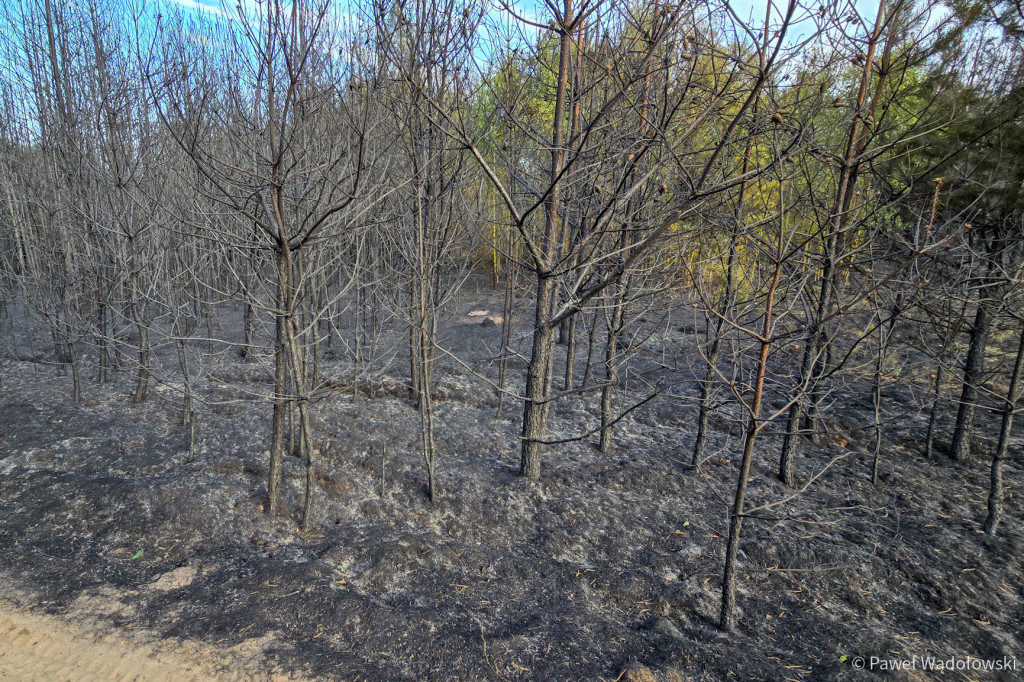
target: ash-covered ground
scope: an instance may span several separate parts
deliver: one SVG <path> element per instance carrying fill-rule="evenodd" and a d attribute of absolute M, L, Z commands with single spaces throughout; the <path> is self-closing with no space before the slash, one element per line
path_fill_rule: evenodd
<path fill-rule="evenodd" d="M 321 368 L 338 386 L 315 405 L 315 442 L 320 449 L 317 523 L 309 536 L 296 531 L 304 472 L 302 459 L 289 456 L 285 469 L 286 515 L 272 520 L 264 513 L 269 434 L 270 357 L 245 364 L 227 344 L 215 344 L 215 356 L 196 363 L 198 459 L 187 463 L 188 434 L 180 424 L 180 377 L 172 344 L 157 341 L 154 385 L 145 404 L 132 405 L 133 373 L 128 365 L 104 386 L 95 382 L 95 349 L 83 359 L 83 404 L 70 401 L 70 377 L 56 374 L 45 328 L 11 308 L 16 323 L 6 319 L 0 407 L 0 559 L 5 594 L 27 608 L 58 614 L 89 612 L 104 628 L 141 630 L 156 639 L 193 640 L 232 651 L 221 664 L 225 672 L 256 678 L 274 668 L 306 677 L 346 680 L 809 679 L 826 680 L 929 679 L 935 672 L 855 670 L 857 656 L 902 660 L 924 656 L 993 659 L 1017 656 L 1018 672 L 945 671 L 944 679 L 1020 679 L 1024 674 L 1024 559 L 1019 438 L 1007 474 L 1006 519 L 998 538 L 982 533 L 994 417 L 982 414 L 977 458 L 963 465 L 923 458 L 929 366 L 911 362 L 885 389 L 885 434 L 880 482 L 870 483 L 871 388 L 855 380 L 835 388 L 826 420 L 833 434 L 802 446 L 799 475 L 804 483 L 840 457 L 802 492 L 776 483 L 778 436 L 759 441 L 748 507 L 792 499 L 754 514 L 744 526 L 737 632 L 726 636 L 716 631 L 724 545 L 740 447 L 738 424 L 716 415 L 707 460 L 697 471 L 689 466 L 696 416 L 698 360 L 692 313 L 643 313 L 641 339 L 619 409 L 648 397 L 656 384 L 661 392 L 616 425 L 617 447 L 610 456 L 598 452 L 595 435 L 551 447 L 538 484 L 517 476 L 521 404 L 510 399 L 496 418 L 496 392 L 476 374 L 495 379 L 501 328 L 468 313 L 500 310 L 500 294 L 479 286 L 464 293 L 441 323 L 441 345 L 460 359 L 439 355 L 436 386 L 439 501 L 426 501 L 417 409 L 403 394 L 402 330 L 393 331 L 394 361 L 383 373 L 369 372 L 352 395 L 352 364 L 336 340 Z M 552 410 L 552 438 L 572 438 L 597 427 L 598 392 L 588 391 L 560 399 Z M 234 340 L 241 335 L 240 311 L 222 305 L 213 335 Z M 517 349 L 528 350 L 528 311 L 522 310 L 513 335 Z M 521 390 L 524 361 L 513 359 L 511 388 Z M 580 376 L 586 353 L 586 328 L 581 324 Z M 948 404 L 939 440 L 948 439 Z"/>

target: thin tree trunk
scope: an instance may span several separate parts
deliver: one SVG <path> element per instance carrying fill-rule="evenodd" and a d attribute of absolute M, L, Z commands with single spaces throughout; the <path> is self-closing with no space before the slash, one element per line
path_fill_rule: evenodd
<path fill-rule="evenodd" d="M 707 355 L 705 376 L 700 385 L 700 392 L 697 423 L 697 431 L 692 454 L 691 465 L 697 469 L 704 458 L 709 424 L 709 417 L 716 379 L 716 368 L 720 351 L 724 322 L 723 318 L 734 305 L 735 291 L 736 236 L 734 233 L 730 240 L 727 262 L 726 283 L 722 308 L 716 320 L 713 339 Z M 750 144 L 748 143 L 744 164 L 745 169 L 750 152 Z M 745 185 L 741 185 L 741 204 Z"/>
<path fill-rule="evenodd" d="M 799 375 L 799 381 L 796 390 L 803 395 L 813 380 L 812 375 L 819 351 L 818 344 L 820 338 L 819 325 L 827 313 L 830 304 L 831 284 L 833 265 L 831 256 L 824 259 L 821 287 L 819 293 L 818 305 L 804 338 L 804 350 Z M 780 458 L 778 477 L 783 484 L 790 485 L 794 482 L 795 457 L 798 438 L 801 433 L 804 397 L 800 394 L 790 406 L 787 417 L 784 438 Z M 834 239 L 830 243 L 829 252 L 835 252 Z"/>
<path fill-rule="evenodd" d="M 565 391 L 571 391 L 574 387 L 574 376 L 575 362 L 578 344 L 577 335 L 577 327 L 579 315 L 575 314 L 568 319 L 566 354 L 563 387 Z"/>
<path fill-rule="evenodd" d="M 873 484 L 877 483 L 881 453 L 882 431 L 881 405 L 882 397 L 882 373 L 884 357 L 885 343 L 884 339 L 880 339 L 876 360 L 873 381 L 873 388 L 872 401 L 874 413 L 874 441 L 871 479 Z M 884 332 L 879 330 L 880 334 Z"/>
<path fill-rule="evenodd" d="M 609 328 L 605 352 L 605 373 L 606 381 L 602 389 L 600 411 L 601 424 L 599 450 L 603 453 L 607 454 L 611 452 L 613 447 L 613 417 L 612 412 L 615 387 L 618 381 L 617 360 L 618 333 L 615 328 L 617 321 L 613 321 Z M 618 307 L 615 313 L 616 318 L 620 314 Z"/>
<path fill-rule="evenodd" d="M 808 325 L 804 339 L 804 351 L 796 390 L 798 393 L 788 412 L 782 450 L 780 454 L 779 478 L 786 486 L 793 483 L 797 442 L 801 432 L 806 395 L 814 395 L 817 375 L 815 369 L 823 345 L 828 343 L 822 333 L 833 300 L 841 240 L 849 220 L 861 163 L 859 156 L 869 141 L 865 134 L 865 121 L 871 118 L 881 96 L 886 80 L 892 47 L 897 37 L 896 31 L 897 25 L 887 13 L 887 0 L 880 1 L 872 32 L 865 47 L 866 52 L 855 102 L 856 114 L 849 124 L 845 153 L 842 160 L 822 262 L 821 280 L 816 308 Z M 889 34 L 884 45 L 880 69 L 873 96 L 869 97 L 868 90 L 875 68 L 875 56 L 882 33 L 888 22 Z"/>
<path fill-rule="evenodd" d="M 874 429 L 875 433 L 872 468 L 872 483 L 877 483 L 881 453 L 881 448 L 883 431 L 882 420 L 882 382 L 885 358 L 900 313 L 902 294 L 898 293 L 888 321 L 878 326 L 879 340 L 874 375 L 873 405 L 874 409 Z"/>
<path fill-rule="evenodd" d="M 189 435 L 189 444 L 187 462 L 194 462 L 196 457 L 195 438 L 195 416 L 194 412 L 190 370 L 188 362 L 186 344 L 184 338 L 178 338 L 176 345 L 178 358 L 180 367 L 183 373 L 183 393 L 182 416 L 182 425 L 188 429 Z"/>
<path fill-rule="evenodd" d="M 555 279 L 551 272 L 554 267 L 559 232 L 561 203 L 561 177 L 564 166 L 564 131 L 570 51 L 572 47 L 573 0 L 564 0 L 564 8 L 561 19 L 558 76 L 553 121 L 550 173 L 550 190 L 545 203 L 545 218 L 541 262 L 536 262 L 537 273 L 535 314 L 532 353 L 527 375 L 522 438 L 521 474 L 527 478 L 539 479 L 543 446 L 542 442 L 546 437 L 552 379 L 555 335 L 551 323 L 553 312 L 555 289 Z"/>
<path fill-rule="evenodd" d="M 498 228 L 497 221 L 492 222 L 491 237 L 491 261 L 492 289 L 497 290 L 501 277 L 501 259 L 497 244 Z M 482 196 L 484 179 L 481 179 L 481 186 L 478 194 Z"/>
<path fill-rule="evenodd" d="M 509 270 L 506 274 L 503 304 L 501 339 L 497 385 L 497 400 L 496 417 L 500 417 L 501 412 L 504 402 L 504 390 L 509 356 L 511 352 L 511 332 L 515 279 L 515 258 L 511 257 Z M 510 229 L 509 236 L 510 248 L 512 240 Z"/>
<path fill-rule="evenodd" d="M 112 364 L 112 368 L 115 372 L 119 372 L 122 368 L 125 362 L 124 353 L 119 337 L 119 331 L 117 321 L 117 315 L 113 315 L 110 320 L 111 340 L 111 346 L 113 350 Z"/>
<path fill-rule="evenodd" d="M 421 376 L 419 409 L 422 451 L 427 472 L 427 496 L 431 503 L 437 502 L 437 489 L 435 475 L 435 450 L 433 420 L 434 419 L 432 398 L 431 379 L 425 375 L 431 364 L 428 354 L 428 342 L 420 343 L 422 356 L 420 369 L 424 376 Z"/>
<path fill-rule="evenodd" d="M 214 351 L 214 337 L 212 329 L 212 321 L 213 317 L 212 312 L 213 306 L 210 300 L 210 296 L 212 296 L 212 290 L 208 288 L 202 308 L 202 314 L 205 320 L 207 343 L 207 350 L 208 354 L 212 355 Z"/>
<path fill-rule="evenodd" d="M 67 326 L 64 335 L 64 342 L 66 346 L 68 361 L 71 369 L 73 388 L 73 402 L 77 403 L 81 403 L 81 387 L 79 367 L 70 326 Z"/>
<path fill-rule="evenodd" d="M 129 298 L 130 312 L 139 337 L 138 363 L 136 387 L 133 400 L 137 404 L 144 402 L 147 394 L 149 374 L 149 360 L 150 352 L 148 338 L 149 329 L 140 306 L 138 274 L 136 270 L 136 257 L 134 253 L 135 247 L 134 242 L 130 245 L 133 253 L 130 262 L 132 270 L 129 279 Z"/>
<path fill-rule="evenodd" d="M 818 413 L 824 400 L 825 394 L 823 386 L 823 378 L 827 375 L 832 364 L 833 346 L 829 342 L 824 330 L 822 330 L 819 346 L 822 350 L 813 370 L 811 388 L 808 394 L 807 406 L 802 418 L 801 427 L 807 437 L 813 442 L 818 442 L 819 430 Z"/>
<path fill-rule="evenodd" d="M 144 324 L 138 324 L 138 330 L 140 339 L 139 348 L 139 363 L 136 389 L 133 401 L 137 404 L 144 402 L 147 396 L 149 373 L 149 363 L 150 351 L 148 335 L 149 331 L 148 326 Z"/>
<path fill-rule="evenodd" d="M 298 422 L 295 399 L 294 398 L 288 403 L 287 414 L 287 430 L 288 436 L 286 452 L 290 457 L 301 457 L 301 444 L 296 426 Z M 297 395 L 297 390 L 295 386 L 294 379 L 290 377 L 288 383 L 289 393 L 293 396 Z"/>
<path fill-rule="evenodd" d="M 183 373 L 183 394 L 182 425 L 188 425 L 191 418 L 192 408 L 191 380 L 189 370 L 184 339 L 179 338 L 176 343 L 177 353 L 180 367 Z"/>
<path fill-rule="evenodd" d="M 934 396 L 929 415 L 929 419 L 926 437 L 925 449 L 923 455 L 927 459 L 933 456 L 935 429 L 938 417 L 944 369 L 940 358 L 939 362 L 937 362 L 934 387 Z"/>
<path fill-rule="evenodd" d="M 98 327 L 97 341 L 98 347 L 98 383 L 106 383 L 108 379 L 108 368 L 110 361 L 107 343 L 107 307 L 105 303 L 98 304 L 98 317 L 97 321 Z"/>
<path fill-rule="evenodd" d="M 978 388 L 984 368 L 985 353 L 991 317 L 990 304 L 985 298 L 986 294 L 983 292 L 979 301 L 973 326 L 971 331 L 970 344 L 964 367 L 963 384 L 951 449 L 951 456 L 954 461 L 964 461 L 969 457 L 978 397 Z"/>
<path fill-rule="evenodd" d="M 427 201 L 419 198 L 421 194 L 417 192 L 416 236 L 417 258 L 417 275 L 414 284 L 416 303 L 414 318 L 416 339 L 415 349 L 419 352 L 417 367 L 419 374 L 418 408 L 420 419 L 421 448 L 427 473 L 427 496 L 431 503 L 436 502 L 437 492 L 435 477 L 435 448 L 433 426 L 432 379 L 434 336 L 434 310 L 435 300 L 433 289 L 434 276 L 428 240 L 427 227 L 431 221 L 430 183 L 427 185 Z"/>
<path fill-rule="evenodd" d="M 355 288 L 356 304 L 355 327 L 353 333 L 354 359 L 355 374 L 358 375 L 363 353 L 363 342 L 365 338 L 365 315 L 366 301 L 361 279 L 361 249 L 357 248 L 356 257 L 353 272 L 353 287 Z"/>
<path fill-rule="evenodd" d="M 305 456 L 306 469 L 305 484 L 300 526 L 304 532 L 308 532 L 312 527 L 313 513 L 315 501 L 316 466 L 315 451 L 312 441 L 312 432 L 308 408 L 309 395 L 301 360 L 301 350 L 299 346 L 299 336 L 294 317 L 289 316 L 286 326 L 287 340 L 287 355 L 290 360 L 291 370 L 296 391 L 295 407 L 298 414 L 297 429 L 293 426 L 293 430 L 297 430 L 299 434 L 299 446 Z"/>
<path fill-rule="evenodd" d="M 554 330 L 549 324 L 552 315 L 554 279 L 548 275 L 538 274 L 532 353 L 527 376 L 522 438 L 521 474 L 527 478 L 539 479 L 544 446 L 542 442 L 546 437 L 546 429 L 549 407 L 549 397 L 553 362 Z"/>
<path fill-rule="evenodd" d="M 719 628 L 727 632 L 733 630 L 736 593 L 737 558 L 744 515 L 745 498 L 756 440 L 763 425 L 759 422 L 768 357 L 772 342 L 771 335 L 774 301 L 781 273 L 781 260 L 775 264 L 774 275 L 767 296 L 760 341 L 760 350 L 756 367 L 754 390 L 749 411 L 738 480 L 731 513 L 723 578 Z"/>
<path fill-rule="evenodd" d="M 410 373 L 410 386 L 409 399 L 418 405 L 420 401 L 421 389 L 420 383 L 421 377 L 419 366 L 422 356 L 420 346 L 421 339 L 414 322 L 409 325 L 409 351 Z M 410 319 L 415 320 L 415 307 L 410 310 L 411 315 Z M 415 294 L 411 294 L 411 298 L 415 299 Z"/>
<path fill-rule="evenodd" d="M 268 483 L 268 513 L 272 516 L 277 516 L 280 511 L 280 494 L 283 458 L 285 449 L 284 435 L 286 414 L 290 400 L 288 394 L 288 323 L 291 305 L 290 288 L 291 260 L 287 245 L 282 245 L 278 253 L 277 268 L 277 298 L 275 314 L 276 331 L 275 346 L 275 380 L 272 431 Z"/>
<path fill-rule="evenodd" d="M 245 304 L 244 319 L 244 342 L 242 352 L 244 362 L 249 363 L 255 361 L 254 343 L 255 329 L 255 311 L 251 301 L 247 300 Z"/>
<path fill-rule="evenodd" d="M 593 366 L 594 354 L 596 347 L 596 334 L 598 327 L 598 312 L 595 310 L 592 316 L 590 328 L 588 334 L 588 349 L 587 356 L 582 383 L 582 388 L 586 389 L 589 385 L 593 374 Z"/>
<path fill-rule="evenodd" d="M 987 534 L 996 535 L 1003 516 L 1002 494 L 1003 488 L 1003 472 L 1004 462 L 1007 457 L 1016 409 L 1021 393 L 1021 379 L 1024 372 L 1024 329 L 1021 329 L 1015 363 L 1007 391 L 1006 402 L 1003 409 L 998 443 L 991 462 L 990 479 L 990 487 L 988 499 L 988 513 L 984 527 Z"/>

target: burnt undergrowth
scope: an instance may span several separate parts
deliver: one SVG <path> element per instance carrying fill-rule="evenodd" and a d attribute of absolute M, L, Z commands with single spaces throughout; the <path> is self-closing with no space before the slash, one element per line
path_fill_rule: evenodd
<path fill-rule="evenodd" d="M 82 406 L 67 401 L 65 384 L 41 363 L 5 358 L 0 416 L 0 569 L 26 605 L 58 614 L 86 610 L 110 628 L 142 628 L 154 637 L 199 640 L 229 648 L 257 644 L 247 661 L 226 657 L 224 669 L 258 675 L 269 666 L 328 679 L 614 679 L 638 661 L 662 679 L 876 679 L 880 673 L 854 670 L 855 656 L 895 658 L 928 655 L 997 658 L 1021 652 L 1024 616 L 1019 467 L 1009 467 L 1006 526 L 997 538 L 982 533 L 987 474 L 981 457 L 963 465 L 920 457 L 926 418 L 911 384 L 889 386 L 882 477 L 870 484 L 870 404 L 867 387 L 854 383 L 834 388 L 828 436 L 802 445 L 798 478 L 815 482 L 787 503 L 752 512 L 742 546 L 738 631 L 726 637 L 715 630 L 728 509 L 736 469 L 737 433 L 726 406 L 715 420 L 706 462 L 691 470 L 695 385 L 683 362 L 675 388 L 631 413 L 617 425 L 618 446 L 610 456 L 597 452 L 595 435 L 553 447 L 539 484 L 517 476 L 519 422 L 514 402 L 496 419 L 494 392 L 469 371 L 486 372 L 501 329 L 450 322 L 441 340 L 470 364 L 440 362 L 437 420 L 440 496 L 433 506 L 425 498 L 415 407 L 402 396 L 400 373 L 365 380 L 356 394 L 345 380 L 315 405 L 315 439 L 321 452 L 316 529 L 306 536 L 296 531 L 304 469 L 300 458 L 286 458 L 284 516 L 265 515 L 269 406 L 253 397 L 269 389 L 269 372 L 226 351 L 206 366 L 195 388 L 200 400 L 198 458 L 190 463 L 171 369 L 153 398 L 140 406 L 129 402 L 130 377 L 87 387 Z M 779 437 L 762 440 L 752 477 L 750 509 L 794 494 L 774 477 Z M 579 393 L 555 404 L 552 437 L 570 438 L 595 427 L 594 393 Z M 665 347 L 687 344 L 687 332 L 668 325 L 656 340 Z M 626 385 L 624 403 L 645 396 L 644 384 Z M 345 362 L 327 360 L 324 368 L 344 378 Z"/>

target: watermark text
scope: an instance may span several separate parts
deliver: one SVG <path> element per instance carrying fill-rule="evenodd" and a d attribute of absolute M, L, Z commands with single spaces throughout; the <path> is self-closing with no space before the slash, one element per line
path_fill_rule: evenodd
<path fill-rule="evenodd" d="M 850 661 L 854 669 L 877 671 L 889 671 L 956 672 L 1000 672 L 1024 670 L 1024 666 L 1016 658 L 1010 657 L 987 659 L 970 656 L 954 656 L 946 657 L 913 655 L 905 658 L 887 658 L 875 656 L 865 657 L 853 657 Z"/>

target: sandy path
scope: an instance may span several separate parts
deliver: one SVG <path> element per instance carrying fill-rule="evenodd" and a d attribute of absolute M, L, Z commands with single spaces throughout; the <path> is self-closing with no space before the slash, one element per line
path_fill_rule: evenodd
<path fill-rule="evenodd" d="M 218 679 L 204 672 L 199 663 L 163 653 L 158 654 L 146 647 L 99 637 L 79 627 L 44 616 L 15 612 L 0 601 L 0 680 L 52 682 L 83 681 L 110 682 L 145 681 L 164 682 L 189 682 Z"/>

